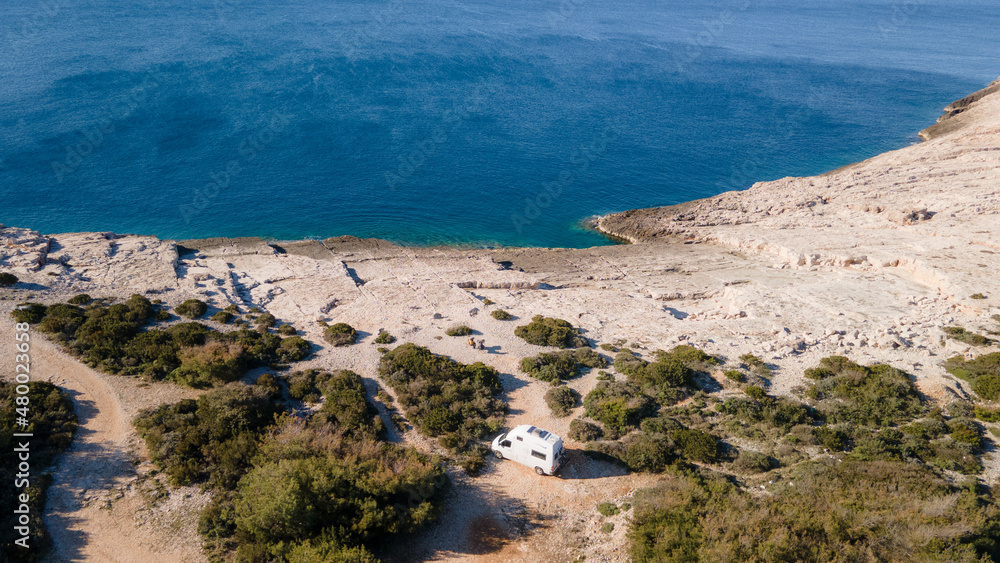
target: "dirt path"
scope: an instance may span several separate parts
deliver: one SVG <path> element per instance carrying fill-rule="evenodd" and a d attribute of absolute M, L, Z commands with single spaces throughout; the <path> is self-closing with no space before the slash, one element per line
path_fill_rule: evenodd
<path fill-rule="evenodd" d="M 141 492 L 139 475 L 132 462 L 137 441 L 130 423 L 132 417 L 138 409 L 161 398 L 162 390 L 140 387 L 141 383 L 123 378 L 119 380 L 100 374 L 76 361 L 40 335 L 32 332 L 31 349 L 33 379 L 48 381 L 64 389 L 72 398 L 79 423 L 72 445 L 58 457 L 51 471 L 53 482 L 48 493 L 44 520 L 54 543 L 46 562 L 76 561 L 130 562 L 175 561 L 204 561 L 198 542 L 168 533 L 169 527 L 150 525 L 164 519 Z M 14 328 L 5 309 L 0 314 L 0 334 L 12 334 Z M 6 346 L 0 358 L 4 366 L 13 365 L 9 352 Z M 194 530 L 184 530 L 184 535 L 198 539 Z M 122 402 L 146 395 L 145 400 Z"/>

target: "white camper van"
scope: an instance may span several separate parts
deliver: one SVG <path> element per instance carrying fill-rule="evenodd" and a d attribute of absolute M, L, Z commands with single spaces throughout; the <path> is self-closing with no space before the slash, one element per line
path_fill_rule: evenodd
<path fill-rule="evenodd" d="M 491 448 L 498 459 L 509 459 L 533 468 L 538 475 L 554 475 L 565 460 L 565 455 L 561 438 L 557 435 L 530 425 L 520 425 L 494 439 Z"/>

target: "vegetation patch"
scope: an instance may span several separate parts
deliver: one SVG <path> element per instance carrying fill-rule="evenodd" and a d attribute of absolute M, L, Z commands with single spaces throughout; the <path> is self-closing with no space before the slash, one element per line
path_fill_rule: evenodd
<path fill-rule="evenodd" d="M 396 337 L 386 331 L 381 330 L 375 339 L 374 342 L 378 344 L 390 344 L 396 341 Z"/>
<path fill-rule="evenodd" d="M 27 394 L 18 394 L 14 383 L 0 382 L 0 422 L 6 430 L 0 436 L 0 492 L 9 508 L 0 518 L 0 543 L 3 552 L 12 563 L 40 561 L 50 548 L 51 541 L 42 518 L 47 490 L 52 481 L 51 476 L 43 471 L 57 455 L 70 445 L 77 423 L 72 403 L 67 393 L 47 382 L 34 381 L 27 384 Z M 17 432 L 30 433 L 30 477 L 26 488 L 16 487 L 18 464 L 23 461 L 18 450 L 26 438 L 11 436 L 11 428 Z M 28 550 L 14 543 L 23 536 L 13 528 L 26 525 L 13 510 L 22 504 L 27 504 Z M 26 413 L 27 425 L 16 425 L 15 418 L 23 415 L 16 410 L 24 406 L 16 401 L 21 397 L 27 397 L 29 406 Z M 28 503 L 18 502 L 18 496 L 27 493 Z"/>
<path fill-rule="evenodd" d="M 192 319 L 197 319 L 202 317 L 207 312 L 208 308 L 206 303 L 197 299 L 188 299 L 175 308 L 175 312 L 179 315 Z"/>
<path fill-rule="evenodd" d="M 996 352 L 977 357 L 971 360 L 966 360 L 961 356 L 956 356 L 946 361 L 944 365 L 946 370 L 953 375 L 970 383 L 974 392 L 985 400 L 996 401 L 1000 396 L 1000 353 Z"/>
<path fill-rule="evenodd" d="M 598 425 L 578 418 L 571 421 L 568 434 L 571 439 L 584 443 L 600 439 L 603 435 L 603 429 Z"/>
<path fill-rule="evenodd" d="M 941 329 L 949 338 L 974 346 L 986 346 L 994 343 L 995 341 L 977 333 L 971 332 L 964 328 L 960 327 L 949 326 Z"/>
<path fill-rule="evenodd" d="M 796 468 L 794 474 L 770 487 L 767 496 L 753 496 L 743 491 L 721 476 L 687 470 L 675 472 L 674 477 L 636 494 L 635 517 L 630 535 L 632 559 L 637 562 L 658 561 L 779 561 L 842 562 L 866 560 L 891 561 L 988 561 L 997 555 L 997 501 L 991 492 L 982 487 L 952 485 L 926 468 L 906 463 L 845 461 L 839 464 L 805 463 Z M 887 530 L 894 530 L 888 542 Z"/>
<path fill-rule="evenodd" d="M 820 361 L 819 371 L 823 374 L 806 393 L 817 402 L 816 408 L 831 422 L 848 422 L 862 426 L 886 426 L 911 420 L 922 415 L 926 409 L 915 386 L 905 372 L 884 364 L 861 366 L 841 356 L 831 356 Z M 817 370 L 812 370 L 812 378 L 816 379 Z"/>
<path fill-rule="evenodd" d="M 498 309 L 491 312 L 491 316 L 497 320 L 509 320 L 513 319 L 513 315 L 507 311 L 502 309 Z"/>
<path fill-rule="evenodd" d="M 576 348 L 588 346 L 587 341 L 579 335 L 579 331 L 573 325 L 567 321 L 560 319 L 536 315 L 529 324 L 515 328 L 515 335 L 529 343 L 541 346 L 552 346 L 562 348 Z"/>
<path fill-rule="evenodd" d="M 278 336 L 246 330 L 219 333 L 198 322 L 182 323 L 163 329 L 150 326 L 157 317 L 158 310 L 147 298 L 134 294 L 124 303 L 107 306 L 95 302 L 85 308 L 66 303 L 49 306 L 29 304 L 12 312 L 15 319 L 36 324 L 36 328 L 64 346 L 70 353 L 88 365 L 111 374 L 144 376 L 155 380 L 168 379 L 197 388 L 223 384 L 241 377 L 248 369 L 304 359 L 310 353 L 311 347 L 308 342 L 300 338 L 283 339 Z"/>
<path fill-rule="evenodd" d="M 303 419 L 286 415 L 278 380 L 265 374 L 252 386 L 236 383 L 214 390 L 199 398 L 142 412 L 135 422 L 156 464 L 176 483 L 201 483 L 212 491 L 212 501 L 202 512 L 198 528 L 212 561 L 375 561 L 369 547 L 393 535 L 411 532 L 436 517 L 448 480 L 439 461 L 409 448 L 383 442 L 381 426 L 365 396 L 361 378 L 349 370 L 332 373 L 293 374 L 295 382 L 310 378 L 310 385 L 318 385 L 325 399 L 323 409 Z"/>
<path fill-rule="evenodd" d="M 602 381 L 585 397 L 584 402 L 587 416 L 619 432 L 623 432 L 637 427 L 643 419 L 656 413 L 656 403 L 641 391 L 637 385 L 627 382 Z"/>
<path fill-rule="evenodd" d="M 357 340 L 357 332 L 353 327 L 346 323 L 337 323 L 327 327 L 324 332 L 324 340 L 334 346 L 342 346 L 354 344 Z"/>
<path fill-rule="evenodd" d="M 547 391 L 544 397 L 547 404 L 555 416 L 560 417 L 568 416 L 573 408 L 575 408 L 580 398 L 580 394 L 576 391 L 568 387 L 562 386 L 552 388 Z"/>
<path fill-rule="evenodd" d="M 650 362 L 639 357 L 627 348 L 621 349 L 614 359 L 614 366 L 617 371 L 627 376 L 628 381 L 640 386 L 646 393 L 663 405 L 673 404 L 682 398 L 685 393 L 682 387 L 691 384 L 694 371 L 704 371 L 719 363 L 717 359 L 691 346 L 683 345 L 674 348 L 668 352 L 657 350 L 654 354 L 655 360 Z"/>
<path fill-rule="evenodd" d="M 558 384 L 562 380 L 574 378 L 587 369 L 596 368 L 602 368 L 608 366 L 605 358 L 590 348 L 579 348 L 574 350 L 566 350 L 555 352 L 542 353 L 537 356 L 522 359 L 520 366 L 524 372 L 537 379 Z"/>
<path fill-rule="evenodd" d="M 433 354 L 429 349 L 408 343 L 384 353 L 379 366 L 379 375 L 396 393 L 397 400 L 404 409 L 409 420 L 425 435 L 439 438 L 441 445 L 454 452 L 482 454 L 477 440 L 498 432 L 509 407 L 497 397 L 502 390 L 499 374 L 495 369 L 480 362 L 469 365 L 462 364 L 444 356 Z"/>
<path fill-rule="evenodd" d="M 12 274 L 8 272 L 0 272 L 0 287 L 9 287 L 19 282 L 19 280 L 16 275 Z"/>
<path fill-rule="evenodd" d="M 458 325 L 449 328 L 445 331 L 446 335 L 454 337 L 471 335 L 474 332 L 471 328 L 465 325 Z"/>
<path fill-rule="evenodd" d="M 227 311 L 219 311 L 211 316 L 210 319 L 215 322 L 222 324 L 229 324 L 234 320 L 235 316 L 231 313 Z"/>

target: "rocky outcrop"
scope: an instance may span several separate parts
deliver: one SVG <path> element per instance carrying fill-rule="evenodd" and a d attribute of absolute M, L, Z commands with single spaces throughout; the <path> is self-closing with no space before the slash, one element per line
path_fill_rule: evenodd
<path fill-rule="evenodd" d="M 920 137 L 926 141 L 956 131 L 964 125 L 961 120 L 953 119 L 969 109 L 982 98 L 1000 91 L 1000 78 L 985 88 L 952 103 L 944 108 L 943 115 L 939 117 L 936 124 L 919 132 Z"/>

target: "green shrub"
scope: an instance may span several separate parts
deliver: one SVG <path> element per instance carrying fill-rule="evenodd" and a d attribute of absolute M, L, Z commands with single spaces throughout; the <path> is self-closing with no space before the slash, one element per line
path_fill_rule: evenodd
<path fill-rule="evenodd" d="M 273 314 L 269 313 L 263 313 L 255 319 L 255 324 L 259 330 L 263 330 L 272 327 L 276 322 L 276 318 Z"/>
<path fill-rule="evenodd" d="M 87 294 L 79 294 L 67 300 L 68 303 L 73 305 L 82 306 L 89 304 L 93 299 Z"/>
<path fill-rule="evenodd" d="M 222 324 L 227 324 L 231 323 L 234 318 L 233 314 L 227 311 L 219 311 L 211 316 L 210 319 L 215 322 Z"/>
<path fill-rule="evenodd" d="M 354 344 L 357 340 L 357 331 L 347 323 L 337 323 L 326 328 L 324 332 L 324 340 L 334 346 L 342 346 Z"/>
<path fill-rule="evenodd" d="M 552 346 L 562 348 L 577 348 L 587 346 L 586 340 L 579 336 L 578 330 L 565 320 L 536 315 L 529 324 L 517 327 L 514 334 L 529 343 L 541 346 Z"/>
<path fill-rule="evenodd" d="M 589 393 L 584 400 L 587 416 L 619 431 L 623 431 L 638 426 L 643 419 L 653 415 L 656 411 L 656 406 L 650 398 L 642 393 L 640 389 L 634 384 L 625 382 L 599 382 L 595 388 Z"/>
<path fill-rule="evenodd" d="M 208 307 L 206 303 L 197 299 L 187 299 L 175 308 L 175 312 L 180 315 L 193 319 L 201 318 L 207 311 Z"/>
<path fill-rule="evenodd" d="M 730 380 L 739 383 L 746 382 L 746 377 L 744 373 L 738 370 L 727 370 L 723 373 L 725 377 Z"/>
<path fill-rule="evenodd" d="M 681 429 L 674 432 L 670 435 L 681 453 L 686 458 L 705 463 L 713 463 L 717 461 L 719 455 L 718 442 L 715 437 L 699 430 L 693 429 Z"/>
<path fill-rule="evenodd" d="M 978 405 L 976 405 L 974 409 L 974 415 L 976 419 L 986 422 L 1000 422 L 1000 409 L 991 409 Z"/>
<path fill-rule="evenodd" d="M 250 466 L 257 449 L 258 440 L 280 410 L 272 395 L 262 386 L 233 383 L 207 393 L 197 400 L 186 399 L 178 403 L 140 412 L 134 423 L 146 443 L 153 462 L 177 484 L 207 483 L 212 487 L 232 488 Z"/>
<path fill-rule="evenodd" d="M 603 431 L 600 426 L 577 418 L 570 422 L 568 437 L 579 442 L 589 442 L 600 439 L 603 435 Z"/>
<path fill-rule="evenodd" d="M 655 437 L 642 433 L 628 436 L 624 441 L 624 451 L 620 458 L 631 471 L 638 472 L 662 473 L 674 459 L 668 441 L 663 437 Z"/>
<path fill-rule="evenodd" d="M 610 533 L 614 531 L 615 525 L 613 522 L 607 522 L 603 524 L 602 523 L 601 529 L 602 533 Z"/>
<path fill-rule="evenodd" d="M 816 408 L 831 422 L 849 422 L 859 425 L 886 426 L 895 423 L 904 423 L 922 415 L 926 409 L 916 388 L 906 373 L 887 365 L 878 364 L 866 367 L 855 364 L 840 356 L 822 359 L 820 367 L 835 373 L 814 383 L 808 391 L 809 396 L 819 401 Z"/>
<path fill-rule="evenodd" d="M 0 287 L 8 287 L 18 283 L 19 279 L 15 275 L 8 272 L 0 272 Z"/>
<path fill-rule="evenodd" d="M 297 331 L 293 325 L 289 324 L 283 324 L 278 327 L 277 331 L 279 335 L 292 336 L 297 335 Z"/>
<path fill-rule="evenodd" d="M 984 336 L 967 330 L 961 327 L 943 327 L 942 330 L 949 338 L 974 346 L 986 346 L 992 344 L 994 341 Z"/>
<path fill-rule="evenodd" d="M 396 341 L 395 337 L 382 329 L 379 333 L 375 339 L 374 342 L 378 344 L 390 344 Z"/>
<path fill-rule="evenodd" d="M 604 502 L 597 505 L 597 511 L 603 516 L 608 517 L 617 515 L 620 511 L 619 507 L 616 504 L 608 502 Z"/>
<path fill-rule="evenodd" d="M 445 331 L 446 335 L 455 337 L 462 336 L 467 336 L 472 334 L 473 330 L 469 327 L 465 325 L 458 325 L 449 328 Z"/>
<path fill-rule="evenodd" d="M 944 365 L 945 369 L 954 376 L 970 382 L 974 391 L 983 399 L 994 401 L 1000 398 L 1000 352 L 995 352 L 977 357 L 971 360 L 966 360 L 961 356 L 956 356 L 947 360 Z"/>
<path fill-rule="evenodd" d="M 379 375 L 395 392 L 399 403 L 406 411 L 407 416 L 425 435 L 434 437 L 444 435 L 450 445 L 445 447 L 457 453 L 462 453 L 477 445 L 477 440 L 497 432 L 509 407 L 496 396 L 502 391 L 499 374 L 495 369 L 479 362 L 469 365 L 465 365 L 443 356 L 433 354 L 426 348 L 407 343 L 383 354 L 379 366 Z"/>
<path fill-rule="evenodd" d="M 494 303 L 491 299 L 487 298 L 484 298 L 483 300 L 483 304 L 488 306 L 494 304 Z"/>
<path fill-rule="evenodd" d="M 585 369 L 606 367 L 607 363 L 604 357 L 589 348 L 580 348 L 573 350 L 566 350 L 555 352 L 541 353 L 537 356 L 522 359 L 520 366 L 523 371 L 538 379 L 556 383 L 564 379 L 570 379 L 582 373 Z"/>
<path fill-rule="evenodd" d="M 497 320 L 509 320 L 513 319 L 513 315 L 502 309 L 498 309 L 491 312 L 492 317 Z"/>
<path fill-rule="evenodd" d="M 312 346 L 310 342 L 298 336 L 292 336 L 282 340 L 275 353 L 277 360 L 283 363 L 292 362 L 297 362 L 306 359 L 311 354 Z"/>
<path fill-rule="evenodd" d="M 544 397 L 547 404 L 555 416 L 560 417 L 568 416 L 577 403 L 580 398 L 580 394 L 576 391 L 567 387 L 555 387 L 548 390 Z"/>
<path fill-rule="evenodd" d="M 982 293 L 975 293 L 971 295 L 971 299 L 979 300 L 983 300 L 987 299 L 987 296 Z"/>
<path fill-rule="evenodd" d="M 738 471 L 748 473 L 759 473 L 769 471 L 774 465 L 772 458 L 762 453 L 749 450 L 742 450 L 733 463 L 733 467 Z"/>
<path fill-rule="evenodd" d="M 11 311 L 11 315 L 16 322 L 21 323 L 27 322 L 32 324 L 40 322 L 44 318 L 47 307 L 43 305 L 35 303 L 22 303 Z"/>

